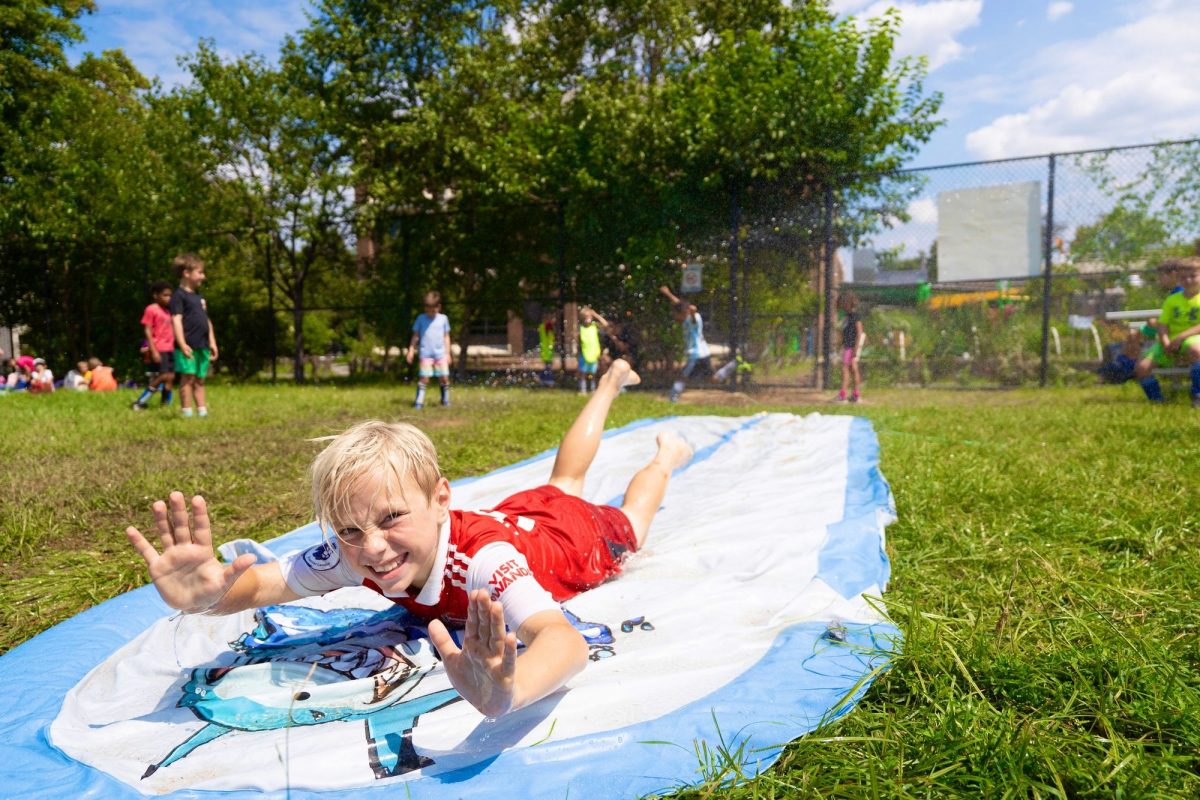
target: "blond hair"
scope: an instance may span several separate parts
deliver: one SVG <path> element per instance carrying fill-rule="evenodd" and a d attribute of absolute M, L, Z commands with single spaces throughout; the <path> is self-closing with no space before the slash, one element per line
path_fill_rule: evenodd
<path fill-rule="evenodd" d="M 352 494 L 368 475 L 384 479 L 382 485 L 386 486 L 388 477 L 392 478 L 397 486 L 402 487 L 405 477 L 411 475 L 427 500 L 431 500 L 441 477 L 435 448 L 426 434 L 410 424 L 369 420 L 355 425 L 340 435 L 324 438 L 330 442 L 314 460 L 310 469 L 313 505 L 317 522 L 323 527 L 337 525 L 353 520 Z"/>
<path fill-rule="evenodd" d="M 200 257 L 192 253 L 182 253 L 174 257 L 172 265 L 177 277 L 181 278 L 185 272 L 190 272 L 203 267 L 204 263 Z"/>

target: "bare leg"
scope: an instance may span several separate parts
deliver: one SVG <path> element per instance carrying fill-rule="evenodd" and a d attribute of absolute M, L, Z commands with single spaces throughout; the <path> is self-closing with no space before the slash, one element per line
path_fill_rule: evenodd
<path fill-rule="evenodd" d="M 662 432 L 657 437 L 658 451 L 650 463 L 635 474 L 626 491 L 621 509 L 629 519 L 634 529 L 639 549 L 645 541 L 651 522 L 660 506 L 672 473 L 689 462 L 694 454 L 691 446 L 674 432 Z"/>
<path fill-rule="evenodd" d="M 634 385 L 641 379 L 624 359 L 617 359 L 598 383 L 597 387 L 574 422 L 565 435 L 559 448 L 549 483 L 570 495 L 578 496 L 582 494 L 584 479 L 600 445 L 607 415 L 612 403 L 623 386 Z"/>
<path fill-rule="evenodd" d="M 199 378 L 194 378 L 194 389 L 196 408 L 206 408 L 206 402 L 205 385 L 203 380 Z"/>
<path fill-rule="evenodd" d="M 180 387 L 181 399 L 181 407 L 184 409 L 191 409 L 194 405 L 194 395 L 193 391 L 194 381 L 194 376 L 184 373 L 181 377 Z"/>

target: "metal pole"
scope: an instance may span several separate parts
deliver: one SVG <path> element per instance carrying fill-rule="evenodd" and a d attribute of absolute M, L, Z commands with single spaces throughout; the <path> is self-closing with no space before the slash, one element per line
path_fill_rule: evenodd
<path fill-rule="evenodd" d="M 736 359 L 738 352 L 738 339 L 737 334 L 739 329 L 738 318 L 739 301 L 738 290 L 739 236 L 740 226 L 740 210 L 739 187 L 736 181 L 731 188 L 730 205 L 731 237 L 729 260 L 730 264 L 729 282 L 730 286 L 730 313 L 728 329 L 729 359 Z"/>
<path fill-rule="evenodd" d="M 823 362 L 821 388 L 829 387 L 830 381 L 833 328 L 833 322 L 834 232 L 833 222 L 834 208 L 834 195 L 831 181 L 826 185 L 824 214 L 825 218 L 824 275 L 824 293 L 823 302 L 824 308 L 822 346 L 822 358 Z"/>
<path fill-rule="evenodd" d="M 742 325 L 738 330 L 738 343 L 743 359 L 749 359 L 750 355 L 746 354 L 746 346 L 750 341 L 750 268 L 742 254 L 742 249 L 738 248 L 738 259 L 742 273 L 742 290 L 738 292 L 740 311 L 739 320 Z M 734 371 L 733 378 L 730 382 L 731 389 L 735 389 L 739 385 L 745 386 L 746 373 Z"/>
<path fill-rule="evenodd" d="M 273 251 L 273 241 L 272 236 L 268 231 L 267 238 L 267 248 L 266 257 L 267 277 L 268 299 L 269 325 L 271 348 L 271 377 L 272 383 L 277 382 L 277 358 L 278 360 L 276 333 L 276 321 L 274 301 L 274 285 L 272 255 Z"/>
<path fill-rule="evenodd" d="M 410 266 L 410 246 L 409 227 L 406 223 L 407 217 L 402 215 L 399 219 L 401 238 L 402 266 L 402 302 L 401 329 L 402 333 L 408 320 L 414 317 L 411 293 Z"/>
<path fill-rule="evenodd" d="M 1040 386 L 1046 387 L 1048 379 L 1050 324 L 1050 312 L 1052 296 L 1052 266 L 1054 219 L 1056 162 L 1056 154 L 1050 154 L 1048 164 L 1047 210 L 1044 235 L 1044 255 L 1042 327 Z"/>
<path fill-rule="evenodd" d="M 557 205 L 557 220 L 558 238 L 557 245 L 558 275 L 558 300 L 557 347 L 560 359 L 560 366 L 562 373 L 566 374 L 566 317 L 565 313 L 566 297 L 566 235 L 565 200 L 560 199 Z"/>

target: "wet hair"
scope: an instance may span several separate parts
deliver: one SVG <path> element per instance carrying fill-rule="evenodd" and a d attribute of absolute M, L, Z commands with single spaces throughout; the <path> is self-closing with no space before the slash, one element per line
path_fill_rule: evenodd
<path fill-rule="evenodd" d="M 152 283 L 150 287 L 150 294 L 153 296 L 157 295 L 165 290 L 174 290 L 171 284 L 165 281 L 160 280 Z"/>
<path fill-rule="evenodd" d="M 192 253 L 183 253 L 176 256 L 172 262 L 172 266 L 177 276 L 181 278 L 185 272 L 188 272 L 203 268 L 204 262 L 196 255 Z"/>
<path fill-rule="evenodd" d="M 1200 270 L 1200 256 L 1187 256 L 1173 260 L 1176 272 L 1188 272 Z"/>
<path fill-rule="evenodd" d="M 317 522 L 323 527 L 336 527 L 354 518 L 351 497 L 364 479 L 369 476 L 393 479 L 397 486 L 402 486 L 405 477 L 411 475 L 428 501 L 432 499 L 441 476 L 435 448 L 425 433 L 410 424 L 369 420 L 355 425 L 341 434 L 316 440 L 329 442 L 310 466 L 313 506 Z"/>

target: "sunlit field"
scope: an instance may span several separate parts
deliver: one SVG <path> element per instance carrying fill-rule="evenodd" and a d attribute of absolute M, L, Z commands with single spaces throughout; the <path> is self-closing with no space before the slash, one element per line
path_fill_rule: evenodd
<path fill-rule="evenodd" d="M 856 413 L 873 421 L 901 519 L 887 530 L 893 580 L 885 599 L 890 615 L 905 633 L 904 651 L 851 714 L 791 746 L 774 769 L 747 780 L 740 767 L 756 755 L 735 748 L 697 759 L 696 788 L 686 797 L 1197 797 L 1200 793 L 1200 517 L 1196 461 L 1200 414 L 1179 397 L 1164 407 L 1149 407 L 1133 386 L 1070 390 L 869 392 L 861 406 L 832 405 L 811 394 L 693 392 L 675 407 L 649 391 L 633 391 L 617 400 L 609 424 L 674 414 Z M 210 418 L 186 420 L 155 407 L 137 415 L 128 409 L 132 393 L 1 397 L 6 448 L 0 479 L 0 652 L 9 649 L 75 613 L 145 582 L 144 572 L 121 532 L 126 524 L 150 525 L 149 503 L 175 489 L 208 497 L 218 538 L 270 538 L 310 521 L 305 467 L 320 445 L 311 441 L 369 416 L 414 421 L 431 434 L 450 479 L 482 473 L 552 447 L 583 401 L 569 391 L 456 387 L 453 408 L 411 409 L 411 386 L 216 386 L 210 390 Z"/>

